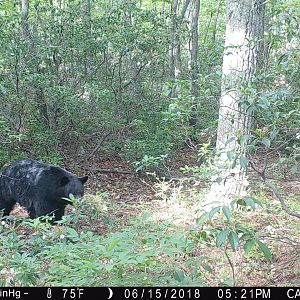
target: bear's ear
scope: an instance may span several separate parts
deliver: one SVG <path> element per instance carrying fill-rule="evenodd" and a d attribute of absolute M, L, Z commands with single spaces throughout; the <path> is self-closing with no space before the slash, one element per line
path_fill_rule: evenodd
<path fill-rule="evenodd" d="M 84 177 L 79 177 L 79 179 L 83 184 L 87 182 L 88 178 L 88 176 L 82 176 Z"/>
<path fill-rule="evenodd" d="M 59 176 L 57 175 L 61 174 L 62 171 L 63 170 L 58 167 L 50 165 L 50 173 L 56 176 Z"/>
<path fill-rule="evenodd" d="M 63 176 L 65 177 L 62 177 L 60 183 L 62 187 L 68 184 L 70 180 L 69 179 L 67 176 Z"/>

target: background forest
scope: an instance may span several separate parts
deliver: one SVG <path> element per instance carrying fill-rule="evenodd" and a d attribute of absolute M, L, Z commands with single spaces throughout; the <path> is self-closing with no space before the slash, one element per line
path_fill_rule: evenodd
<path fill-rule="evenodd" d="M 10 223 L 1 222 L 0 286 L 47 285 L 77 286 L 122 285 L 196 285 L 200 286 L 225 285 L 298 285 L 300 280 L 299 250 L 300 210 L 299 170 L 300 146 L 300 67 L 299 42 L 300 4 L 298 0 L 240 1 L 226 0 L 177 0 L 72 0 L 0 0 L 0 167 L 20 158 L 28 157 L 62 166 L 78 174 L 90 174 L 87 194 L 81 202 L 72 199 L 74 205 L 58 226 L 30 219 L 20 207 L 16 208 Z M 205 211 L 204 206 L 214 189 L 211 182 L 226 183 L 225 173 L 217 174 L 216 169 L 225 160 L 231 165 L 229 173 L 238 166 L 247 180 L 247 193 L 236 193 L 233 204 L 212 205 Z M 254 53 L 246 63 L 253 66 L 244 70 L 243 80 L 233 72 L 225 78 L 226 67 L 239 59 L 241 46 L 229 47 L 230 29 L 245 23 L 248 53 Z M 233 138 L 221 131 L 242 118 L 236 114 L 225 124 L 222 110 L 224 99 L 234 91 L 240 98 L 232 107 L 251 119 L 251 125 L 235 126 Z M 220 152 L 223 144 L 226 155 L 222 161 Z M 249 15 L 238 13 L 246 10 L 249 5 Z M 228 64 L 225 57 L 232 57 Z"/>

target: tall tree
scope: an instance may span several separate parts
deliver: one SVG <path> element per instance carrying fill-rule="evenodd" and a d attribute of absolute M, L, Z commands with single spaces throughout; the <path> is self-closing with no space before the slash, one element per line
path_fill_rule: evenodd
<path fill-rule="evenodd" d="M 179 74 L 178 58 L 176 52 L 176 46 L 177 26 L 177 17 L 178 5 L 179 1 L 177 0 L 173 0 L 171 4 L 171 29 L 170 35 L 171 33 L 171 39 L 169 51 L 170 76 L 172 80 L 178 78 Z"/>
<path fill-rule="evenodd" d="M 223 77 L 220 104 L 216 148 L 219 153 L 215 159 L 215 166 L 218 173 L 218 179 L 212 185 L 209 193 L 206 198 L 209 203 L 218 202 L 229 204 L 236 196 L 239 197 L 245 195 L 247 183 L 246 172 L 246 167 L 247 163 L 245 149 L 241 137 L 248 134 L 251 126 L 251 118 L 243 104 L 245 97 L 241 91 L 243 86 L 252 84 L 260 60 L 261 50 L 261 41 L 263 38 L 263 32 L 261 28 L 264 18 L 264 0 L 226 0 L 227 17 L 225 43 L 225 49 L 223 59 Z"/>
<path fill-rule="evenodd" d="M 182 28 L 182 24 L 185 18 L 187 12 L 190 5 L 191 0 L 185 0 L 182 6 L 182 9 L 180 9 L 180 1 L 176 0 L 173 0 L 171 4 L 171 14 L 170 35 L 169 58 L 170 80 L 176 81 L 179 77 L 182 71 L 181 51 L 180 42 L 180 37 Z M 171 98 L 176 96 L 176 87 L 171 89 L 170 94 Z"/>
<path fill-rule="evenodd" d="M 196 125 L 196 107 L 199 96 L 198 73 L 199 73 L 198 66 L 199 40 L 198 30 L 199 24 L 200 2 L 200 0 L 193 0 L 193 10 L 191 16 L 191 32 L 189 49 L 190 53 L 190 70 L 191 90 L 191 94 L 193 98 L 192 114 L 189 121 L 192 126 Z"/>
<path fill-rule="evenodd" d="M 40 67 L 39 66 L 37 50 L 35 42 L 31 30 L 30 32 L 29 19 L 29 0 L 21 0 L 21 27 L 24 40 L 28 43 L 28 60 L 30 65 L 32 69 L 33 74 L 37 75 L 41 73 Z M 34 79 L 32 84 L 34 89 L 35 94 L 35 98 L 38 108 L 42 122 L 49 126 L 49 118 L 47 105 L 43 88 L 39 84 L 36 79 Z"/>
<path fill-rule="evenodd" d="M 81 4 L 82 8 L 82 16 L 85 32 L 86 37 L 87 41 L 91 39 L 91 5 L 90 0 L 82 0 Z M 89 61 L 92 60 L 92 52 L 90 48 L 89 47 L 86 51 L 85 49 L 85 57 L 84 61 L 85 75 L 86 75 L 90 74 L 91 70 L 90 71 Z"/>

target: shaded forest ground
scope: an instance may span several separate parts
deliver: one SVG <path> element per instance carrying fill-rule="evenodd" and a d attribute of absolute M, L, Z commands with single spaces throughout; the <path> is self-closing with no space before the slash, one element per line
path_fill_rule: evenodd
<path fill-rule="evenodd" d="M 191 176 L 183 174 L 179 169 L 187 165 L 197 165 L 197 155 L 190 149 L 180 149 L 169 162 L 170 170 L 170 178 L 166 179 L 154 180 L 144 176 L 138 176 L 132 169 L 129 163 L 117 156 L 112 156 L 104 158 L 100 157 L 78 164 L 80 157 L 75 157 L 64 162 L 68 169 L 73 170 L 79 174 L 87 173 L 90 177 L 86 193 L 86 198 L 100 208 L 103 212 L 100 218 L 91 223 L 82 221 L 79 225 L 81 231 L 88 230 L 102 236 L 106 235 L 111 232 L 116 232 L 128 226 L 135 226 L 132 220 L 147 217 L 155 224 L 169 222 L 186 232 L 197 230 L 196 220 L 201 214 L 201 201 L 202 197 L 209 187 L 209 183 Z M 258 286 L 275 286 L 298 285 L 300 281 L 300 239 L 299 234 L 300 226 L 298 220 L 285 214 L 282 210 L 279 203 L 253 174 L 251 192 L 264 204 L 253 211 L 238 211 L 236 216 L 241 224 L 250 224 L 256 230 L 258 237 L 269 246 L 273 255 L 273 261 L 268 263 L 259 251 L 253 251 L 246 257 L 241 250 L 229 253 L 235 269 L 237 285 Z M 204 258 L 202 265 L 207 272 L 203 275 L 209 286 L 226 284 L 226 278 L 231 276 L 231 270 L 223 250 L 200 241 L 198 247 L 192 251 L 191 256 Z M 291 208 L 299 210 L 300 206 L 299 202 L 300 188 L 299 175 L 290 181 L 276 182 Z M 18 206 L 12 214 L 19 215 L 26 215 L 25 211 Z M 153 233 L 158 228 L 149 226 L 148 231 Z M 184 262 L 187 257 L 182 259 L 182 267 L 185 268 Z M 69 212 L 73 209 L 68 207 Z"/>

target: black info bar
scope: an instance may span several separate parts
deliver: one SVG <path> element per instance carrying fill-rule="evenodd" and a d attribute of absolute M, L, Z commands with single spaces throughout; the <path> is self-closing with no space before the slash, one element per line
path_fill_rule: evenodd
<path fill-rule="evenodd" d="M 293 299 L 300 300 L 300 286 L 298 287 L 211 287 L 4 287 L 0 288 L 0 300 L 5 299 L 26 299 L 31 300 L 36 299 L 40 300 L 47 299 L 83 299 L 81 300 L 90 299 L 124 300 L 128 299 L 132 300 L 137 299 L 198 299 L 207 300 L 222 299 L 226 300 L 235 299 L 280 299 L 278 300 Z"/>

